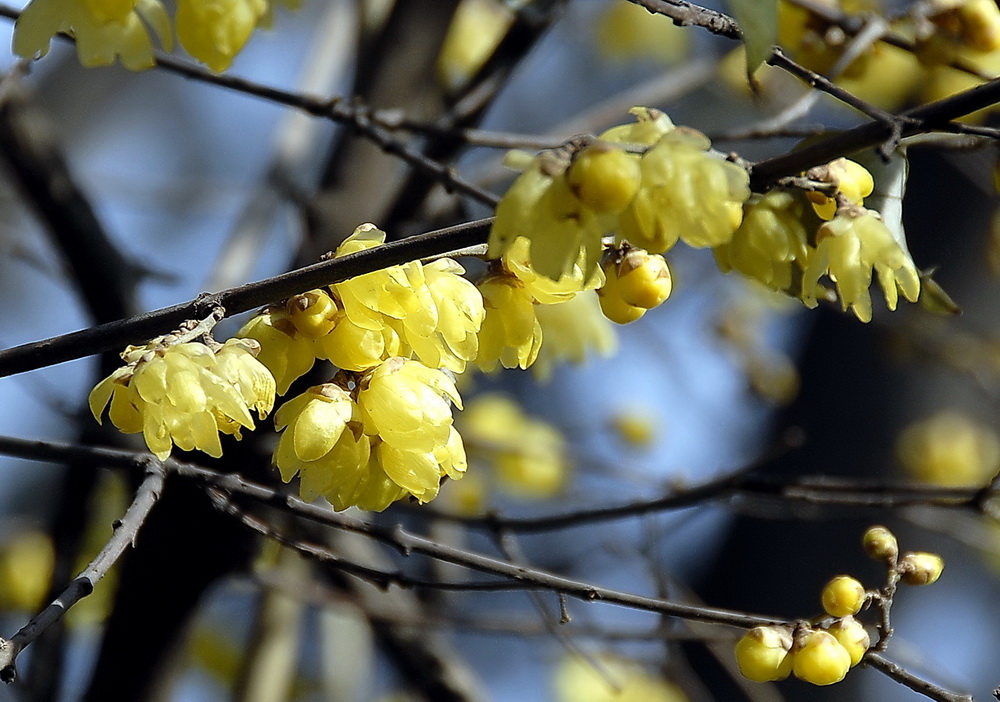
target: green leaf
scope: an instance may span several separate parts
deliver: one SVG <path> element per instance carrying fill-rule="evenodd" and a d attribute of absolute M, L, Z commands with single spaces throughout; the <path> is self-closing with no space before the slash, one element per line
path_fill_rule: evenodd
<path fill-rule="evenodd" d="M 746 55 L 748 78 L 769 58 L 772 46 L 777 43 L 778 18 L 778 0 L 726 0 L 730 11 L 737 21 L 743 33 Z"/>

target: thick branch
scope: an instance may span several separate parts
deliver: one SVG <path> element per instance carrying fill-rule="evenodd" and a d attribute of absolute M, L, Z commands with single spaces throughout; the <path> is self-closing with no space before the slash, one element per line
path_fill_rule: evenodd
<path fill-rule="evenodd" d="M 222 306 L 230 316 L 285 299 L 297 293 L 331 284 L 390 266 L 414 260 L 458 252 L 485 243 L 492 219 L 483 219 L 419 235 L 323 262 L 256 282 L 201 296 L 195 300 L 60 336 L 7 349 L 0 351 L 0 377 L 17 374 L 141 342 L 176 328 L 185 320 L 201 318 L 212 308 Z"/>

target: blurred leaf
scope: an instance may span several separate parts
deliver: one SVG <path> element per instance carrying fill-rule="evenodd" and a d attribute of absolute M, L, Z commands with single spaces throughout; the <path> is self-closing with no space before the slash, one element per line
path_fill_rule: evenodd
<path fill-rule="evenodd" d="M 932 313 L 945 316 L 954 316 L 959 315 L 963 312 L 958 305 L 938 283 L 932 278 L 932 272 L 921 274 L 921 293 L 918 301 L 922 307 Z"/>
<path fill-rule="evenodd" d="M 746 52 L 748 77 L 752 75 L 766 60 L 770 54 L 772 46 L 777 43 L 777 32 L 778 0 L 728 0 L 728 7 L 740 26 L 743 33 Z"/>

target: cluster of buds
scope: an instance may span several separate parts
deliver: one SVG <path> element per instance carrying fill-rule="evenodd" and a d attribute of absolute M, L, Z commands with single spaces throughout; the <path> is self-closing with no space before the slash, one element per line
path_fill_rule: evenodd
<path fill-rule="evenodd" d="M 872 319 L 872 304 L 869 290 L 874 276 L 879 281 L 888 309 L 895 310 L 900 295 L 914 303 L 920 294 L 920 276 L 902 240 L 897 240 L 876 211 L 863 207 L 864 198 L 874 190 L 872 175 L 860 164 L 841 158 L 805 173 L 807 178 L 825 185 L 825 189 L 806 192 L 805 198 L 791 191 L 776 190 L 764 195 L 755 195 L 746 204 L 743 222 L 729 242 L 715 249 L 717 263 L 722 271 L 737 270 L 773 289 L 799 297 L 806 306 L 815 307 L 820 296 L 826 296 L 826 289 L 818 282 L 826 275 L 834 284 L 843 309 L 851 309 L 860 321 L 867 322 Z"/>
<path fill-rule="evenodd" d="M 943 560 L 936 554 L 911 552 L 900 555 L 896 538 L 886 527 L 874 526 L 867 530 L 862 541 L 863 548 L 869 556 L 885 565 L 889 575 L 887 588 L 881 592 L 869 592 L 860 581 L 850 575 L 840 575 L 831 579 L 822 590 L 821 601 L 825 614 L 810 622 L 761 626 L 750 629 L 736 644 L 736 658 L 742 674 L 749 679 L 760 682 L 783 680 L 793 674 L 800 679 L 816 685 L 829 685 L 842 681 L 849 670 L 860 662 L 871 645 L 870 636 L 862 623 L 854 617 L 871 602 L 885 605 L 885 600 L 892 597 L 896 582 L 918 585 L 929 584 L 937 580 L 943 568 Z"/>
<path fill-rule="evenodd" d="M 648 108 L 633 108 L 636 123 L 614 127 L 592 141 L 539 155 L 530 162 L 499 203 L 489 241 L 488 257 L 500 258 L 520 236 L 530 240 L 530 263 L 537 271 L 557 281 L 582 259 L 586 277 L 593 273 L 603 255 L 603 235 L 615 232 L 619 238 L 654 253 L 663 253 L 681 239 L 693 247 L 717 246 L 727 241 L 742 220 L 742 205 L 750 195 L 746 170 L 712 153 L 709 139 L 696 130 L 675 126 L 664 113 Z"/>

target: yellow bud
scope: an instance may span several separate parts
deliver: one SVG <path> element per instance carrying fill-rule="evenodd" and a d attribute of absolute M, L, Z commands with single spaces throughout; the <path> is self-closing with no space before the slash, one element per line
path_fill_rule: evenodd
<path fill-rule="evenodd" d="M 935 583 L 942 573 L 944 566 L 943 560 L 939 555 L 925 552 L 907 552 L 900 558 L 897 569 L 903 582 L 912 585 L 925 585 Z"/>
<path fill-rule="evenodd" d="M 865 533 L 862 541 L 864 550 L 872 559 L 889 564 L 894 563 L 898 556 L 898 543 L 894 534 L 884 526 L 877 525 L 869 528 Z"/>
<path fill-rule="evenodd" d="M 825 611 L 833 617 L 843 617 L 856 614 L 864 604 L 866 597 L 865 587 L 856 579 L 850 576 L 842 575 L 834 578 L 827 583 L 822 592 L 822 603 Z"/>
<path fill-rule="evenodd" d="M 641 180 L 639 157 L 604 142 L 597 142 L 587 146 L 578 153 L 566 173 L 567 182 L 570 188 L 583 204 L 599 214 L 621 212 L 632 200 L 639 188 Z"/>
<path fill-rule="evenodd" d="M 793 656 L 791 652 L 793 640 L 788 628 L 780 626 L 759 626 L 748 631 L 739 641 L 736 646 L 736 657 L 741 673 L 747 678 L 756 682 L 765 682 L 786 679 L 793 669 Z"/>
<path fill-rule="evenodd" d="M 793 672 L 800 679 L 816 685 L 830 685 L 843 680 L 851 666 L 851 655 L 833 634 L 823 631 L 811 631 L 806 633 L 800 645 L 794 653 Z"/>
<path fill-rule="evenodd" d="M 289 316 L 297 331 L 310 338 L 317 339 L 322 337 L 330 332 L 336 324 L 338 309 L 336 303 L 326 291 L 317 289 L 294 296 L 288 300 L 287 307 Z"/>
<path fill-rule="evenodd" d="M 631 304 L 623 299 L 619 279 L 619 266 L 613 259 L 609 259 L 603 266 L 606 278 L 604 285 L 596 290 L 602 312 L 606 318 L 618 324 L 626 324 L 637 320 L 645 314 L 646 308 Z"/>
<path fill-rule="evenodd" d="M 622 299 L 627 303 L 636 307 L 651 309 L 660 305 L 668 298 L 672 290 L 672 281 L 670 271 L 664 258 L 657 254 L 649 254 L 643 249 L 633 249 L 627 253 L 617 268 L 618 289 Z"/>
<path fill-rule="evenodd" d="M 857 665 L 861 660 L 871 644 L 870 637 L 862 623 L 852 616 L 846 616 L 831 624 L 828 630 L 847 651 L 851 658 L 851 667 Z"/>

